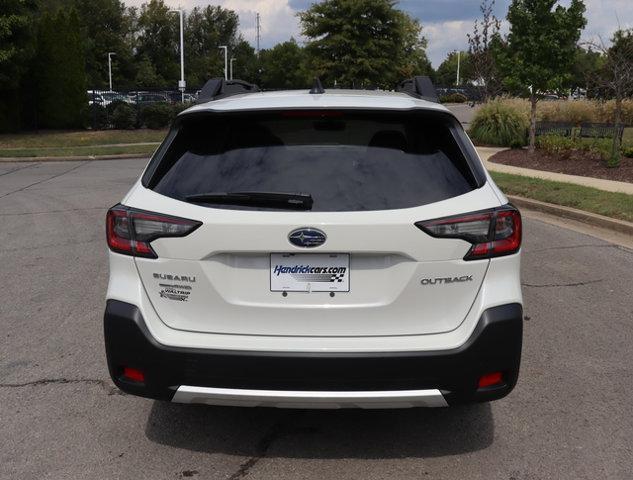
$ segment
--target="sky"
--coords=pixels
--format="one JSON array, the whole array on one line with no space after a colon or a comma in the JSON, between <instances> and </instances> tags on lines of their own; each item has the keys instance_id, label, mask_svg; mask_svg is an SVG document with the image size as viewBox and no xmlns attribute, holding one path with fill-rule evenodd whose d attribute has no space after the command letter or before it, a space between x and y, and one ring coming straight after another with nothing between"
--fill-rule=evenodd
<instances>
[{"instance_id":1,"label":"sky","mask_svg":"<svg viewBox=\"0 0 633 480\"><path fill-rule=\"evenodd\" d=\"M419 20L423 27L423 34L428 40L427 53L434 67L438 67L449 52L459 49L467 50L468 46L466 34L471 32L474 20L481 16L479 10L480 0L400 0L397 6ZM302 39L296 13L309 7L316 0L165 0L167 4L175 8L180 7L187 9L210 4L219 5L236 11L240 17L240 30L245 39L255 46L256 36L256 12L261 14L261 48L268 48L293 37L301 43ZM588 23L580 41L607 41L619 25L623 28L633 28L633 0L584 0L587 7L586 15ZM504 20L510 0L496 0L495 13L500 20ZM139 6L147 0L124 0L127 6ZM503 21L502 30L507 31L507 22ZM560 0L561 5L567 5L570 0Z\"/></svg>"}]
</instances>

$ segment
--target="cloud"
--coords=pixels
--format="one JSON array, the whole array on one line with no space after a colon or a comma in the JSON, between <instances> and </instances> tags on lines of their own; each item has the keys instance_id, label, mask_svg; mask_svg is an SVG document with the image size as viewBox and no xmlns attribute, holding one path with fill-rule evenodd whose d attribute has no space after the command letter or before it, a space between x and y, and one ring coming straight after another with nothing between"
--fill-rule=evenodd
<instances>
[{"instance_id":1,"label":"cloud","mask_svg":"<svg viewBox=\"0 0 633 480\"><path fill-rule=\"evenodd\" d=\"M287 0L221 0L217 2L226 8L234 9L239 15L241 31L244 36L254 46L256 42L256 14L260 13L261 39L261 48L269 48L292 37L297 38L301 35L296 14L297 10L291 7Z\"/></svg>"},{"instance_id":2,"label":"cloud","mask_svg":"<svg viewBox=\"0 0 633 480\"><path fill-rule=\"evenodd\" d=\"M607 42L618 28L626 29L633 28L633 6L631 0L584 0L587 7L586 16L589 22L582 35L582 39L588 41L597 41L601 37L603 41Z\"/></svg>"},{"instance_id":3,"label":"cloud","mask_svg":"<svg viewBox=\"0 0 633 480\"><path fill-rule=\"evenodd\" d=\"M479 6L482 0L399 0L398 7L420 20L424 28L423 33L428 41L428 55L436 69L450 51L468 48L466 33L472 31L473 20L480 17ZM255 46L256 40L255 16L258 11L261 16L262 37L261 48L268 48L293 36L300 41L300 29L296 13L309 7L316 0L166 0L167 4L173 7L181 6L186 9L213 4L236 10L240 17L240 29L245 39ZM607 42L619 25L623 28L633 28L633 15L632 0L586 0L588 24L582 36L584 41L595 41L600 38ZM510 0L496 0L495 13L499 19L505 19ZM147 0L124 0L127 5L139 6ZM570 0L561 0L560 4L568 5Z\"/></svg>"},{"instance_id":4,"label":"cloud","mask_svg":"<svg viewBox=\"0 0 633 480\"><path fill-rule=\"evenodd\" d=\"M236 11L240 18L240 31L246 40L254 46L256 45L256 13L260 12L261 22L261 48L269 48L292 37L299 38L300 34L299 24L296 16L297 8L293 8L289 3L298 3L294 0L226 0L165 0L166 4L174 8L182 8L189 10L196 6L218 5ZM125 0L125 4L129 6L140 6L149 0Z\"/></svg>"},{"instance_id":5,"label":"cloud","mask_svg":"<svg viewBox=\"0 0 633 480\"><path fill-rule=\"evenodd\" d=\"M401 0L398 4L398 8L407 12L424 23L432 23L456 21L471 21L480 16L480 8L481 0ZM504 17L510 0L496 0L494 12L498 17Z\"/></svg>"},{"instance_id":6,"label":"cloud","mask_svg":"<svg viewBox=\"0 0 633 480\"><path fill-rule=\"evenodd\" d=\"M429 59L436 69L446 57L447 53L456 50L465 50L467 46L466 32L470 31L473 23L469 21L445 21L443 22L429 23L424 26L423 33L428 42L427 53Z\"/></svg>"}]
</instances>

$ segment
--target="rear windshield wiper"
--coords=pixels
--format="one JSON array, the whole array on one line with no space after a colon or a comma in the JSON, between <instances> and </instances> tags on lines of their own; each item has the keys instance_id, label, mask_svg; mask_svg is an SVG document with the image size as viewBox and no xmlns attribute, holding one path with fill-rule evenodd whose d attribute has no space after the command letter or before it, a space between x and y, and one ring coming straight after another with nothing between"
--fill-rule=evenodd
<instances>
[{"instance_id":1,"label":"rear windshield wiper","mask_svg":"<svg viewBox=\"0 0 633 480\"><path fill-rule=\"evenodd\" d=\"M195 194L187 196L186 200L190 202L199 203L262 207L293 210L312 210L313 200L311 194L295 193L269 192L211 192L209 193Z\"/></svg>"}]
</instances>

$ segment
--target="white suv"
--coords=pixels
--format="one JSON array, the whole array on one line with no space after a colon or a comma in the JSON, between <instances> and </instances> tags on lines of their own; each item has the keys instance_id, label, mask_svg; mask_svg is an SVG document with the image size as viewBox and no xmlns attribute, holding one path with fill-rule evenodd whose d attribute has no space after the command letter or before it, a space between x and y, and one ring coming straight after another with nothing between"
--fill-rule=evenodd
<instances>
[{"instance_id":1,"label":"white suv","mask_svg":"<svg viewBox=\"0 0 633 480\"><path fill-rule=\"evenodd\" d=\"M446 108L427 100L427 83L418 76L397 92L339 90L323 91L318 81L311 91L257 92L254 86L238 82L211 81L200 96L209 100L182 113L140 178L120 204L110 209L107 216L110 274L104 325L109 370L115 384L127 393L175 402L220 405L332 408L347 407L380 408L447 405L502 398L514 388L518 377L522 337L522 297L520 283L521 216L491 180L460 124Z\"/></svg>"}]
</instances>

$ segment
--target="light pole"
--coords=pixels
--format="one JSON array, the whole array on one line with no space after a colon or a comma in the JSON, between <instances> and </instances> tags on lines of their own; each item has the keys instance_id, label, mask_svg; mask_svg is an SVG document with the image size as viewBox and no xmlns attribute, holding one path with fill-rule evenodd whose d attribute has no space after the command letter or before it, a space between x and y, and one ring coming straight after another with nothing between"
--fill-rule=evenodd
<instances>
[{"instance_id":1,"label":"light pole","mask_svg":"<svg viewBox=\"0 0 633 480\"><path fill-rule=\"evenodd\" d=\"M114 52L108 52L108 60L109 80L109 90L113 92L112 77L112 62L111 58L117 54Z\"/></svg>"},{"instance_id":2,"label":"light pole","mask_svg":"<svg viewBox=\"0 0 633 480\"><path fill-rule=\"evenodd\" d=\"M181 79L179 82L178 86L181 93L181 100L184 104L184 95L186 88L186 83L184 75L184 20L183 22L184 15L184 11L181 9L174 10L170 10L171 13L179 13L180 27L180 52L181 74Z\"/></svg>"},{"instance_id":3,"label":"light pole","mask_svg":"<svg viewBox=\"0 0 633 480\"><path fill-rule=\"evenodd\" d=\"M228 80L228 47L226 46L220 46L219 48L220 50L224 50L224 58L225 64L224 68L225 80Z\"/></svg>"},{"instance_id":4,"label":"light pole","mask_svg":"<svg viewBox=\"0 0 633 480\"><path fill-rule=\"evenodd\" d=\"M461 51L458 51L457 54L457 61L458 59L457 66L457 72L456 85L459 86L460 82L460 71L461 55Z\"/></svg>"},{"instance_id":5,"label":"light pole","mask_svg":"<svg viewBox=\"0 0 633 480\"><path fill-rule=\"evenodd\" d=\"M235 60L236 60L233 56L230 60L230 80L233 80L233 65Z\"/></svg>"}]
</instances>

